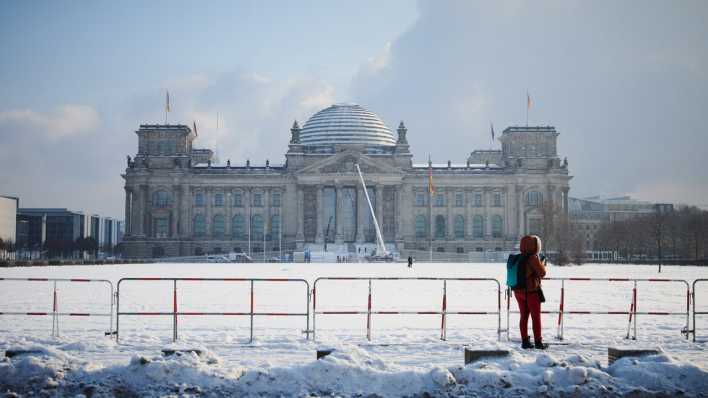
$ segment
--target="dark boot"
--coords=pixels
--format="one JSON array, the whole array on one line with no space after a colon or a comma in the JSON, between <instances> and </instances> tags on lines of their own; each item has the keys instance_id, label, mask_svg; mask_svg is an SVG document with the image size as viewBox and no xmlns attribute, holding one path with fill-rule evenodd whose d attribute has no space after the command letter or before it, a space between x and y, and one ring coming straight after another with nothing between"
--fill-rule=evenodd
<instances>
[{"instance_id":1,"label":"dark boot","mask_svg":"<svg viewBox=\"0 0 708 398\"><path fill-rule=\"evenodd\" d=\"M527 338L522 340L522 349L530 349L535 347L531 344L531 343L529 338Z\"/></svg>"},{"instance_id":2,"label":"dark boot","mask_svg":"<svg viewBox=\"0 0 708 398\"><path fill-rule=\"evenodd\" d=\"M535 349L539 349L544 350L548 348L548 344L544 343L541 341L535 341L534 343L534 347Z\"/></svg>"}]
</instances>

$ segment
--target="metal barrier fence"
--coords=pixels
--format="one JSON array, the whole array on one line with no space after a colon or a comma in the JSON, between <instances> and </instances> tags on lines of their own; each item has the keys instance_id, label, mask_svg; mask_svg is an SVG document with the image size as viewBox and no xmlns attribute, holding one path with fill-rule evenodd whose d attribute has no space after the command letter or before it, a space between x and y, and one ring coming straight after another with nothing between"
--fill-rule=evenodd
<instances>
[{"instance_id":1,"label":"metal barrier fence","mask_svg":"<svg viewBox=\"0 0 708 398\"><path fill-rule=\"evenodd\" d=\"M371 315L378 315L413 314L422 315L441 315L441 329L440 340L446 340L447 322L446 315L497 315L497 331L498 339L501 339L501 286L499 280L492 278L445 278L423 277L318 277L313 284L312 297L313 309L312 326L313 340L315 339L316 333L316 315L367 315L367 340L371 341ZM429 310L421 311L378 311L372 310L372 281L443 281L443 286L442 307L440 311L433 311ZM368 302L366 311L317 311L316 306L317 302L316 297L317 283L326 280L351 281L368 281ZM493 281L497 286L497 311L447 311L447 281L461 281L470 282Z\"/></svg>"},{"instance_id":2,"label":"metal barrier fence","mask_svg":"<svg viewBox=\"0 0 708 398\"><path fill-rule=\"evenodd\" d=\"M561 281L561 285L559 307L558 311L550 310L544 310L540 312L543 314L558 314L557 327L557 333L556 337L559 341L564 339L564 315L628 315L628 325L626 339L630 339L630 331L633 325L632 339L636 341L637 329L637 315L656 316L673 316L680 315L686 317L686 323L684 328L680 332L686 335L686 339L688 339L689 328L690 300L691 296L689 283L685 280L677 279L658 279L654 278L646 279L622 278L587 278L580 277L576 278L544 278L545 281ZM628 311L619 310L605 311L579 310L567 310L565 307L565 285L566 281L601 282L631 282L633 285L631 302ZM638 311L637 288L638 282L657 283L683 283L686 287L686 312ZM519 311L511 311L510 306L511 290L507 289L506 300L507 298L507 340L509 336L510 313L519 314Z\"/></svg>"},{"instance_id":3,"label":"metal barrier fence","mask_svg":"<svg viewBox=\"0 0 708 398\"><path fill-rule=\"evenodd\" d=\"M173 316L173 341L178 340L178 316L250 316L250 334L249 343L253 341L254 321L254 317L261 316L271 316L275 317L284 316L301 316L306 317L306 326L304 332L309 340L310 290L308 281L304 279L268 278L178 278L156 277L145 277L141 278L123 278L119 280L117 287L116 330L116 342L119 338L119 324L120 316ZM250 312L184 312L178 311L177 286L177 281L234 282L246 282L250 283ZM122 283L129 281L173 281L173 292L172 296L173 308L171 312L120 312L120 288ZM255 312L254 289L255 282L276 283L301 283L305 285L306 304L306 308L304 312Z\"/></svg>"},{"instance_id":4,"label":"metal barrier fence","mask_svg":"<svg viewBox=\"0 0 708 398\"><path fill-rule=\"evenodd\" d=\"M692 285L693 305L693 329L688 332L693 333L693 342L697 341L696 340L697 327L696 324L696 315L708 315L708 311L704 311L698 312L696 309L697 298L696 291L696 285L699 283L703 283L708 282L708 279L695 279Z\"/></svg>"},{"instance_id":5,"label":"metal barrier fence","mask_svg":"<svg viewBox=\"0 0 708 398\"><path fill-rule=\"evenodd\" d=\"M52 312L42 311L27 311L23 312L17 311L6 311L0 312L1 315L38 316L52 316L52 336L59 337L59 319L64 316L69 317L109 317L109 327L107 335L113 334L113 307L114 303L113 284L108 280L101 279L65 278L0 278L0 281L31 282L53 282L52 297ZM80 312L60 312L59 305L59 299L57 283L100 283L107 284L110 290L109 311L106 313Z\"/></svg>"}]
</instances>

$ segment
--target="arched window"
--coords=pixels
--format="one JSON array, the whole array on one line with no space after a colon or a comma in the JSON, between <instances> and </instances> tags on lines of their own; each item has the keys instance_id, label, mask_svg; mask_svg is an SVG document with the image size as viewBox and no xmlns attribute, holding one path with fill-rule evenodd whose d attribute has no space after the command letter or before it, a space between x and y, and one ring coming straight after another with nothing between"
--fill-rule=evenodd
<instances>
[{"instance_id":1,"label":"arched window","mask_svg":"<svg viewBox=\"0 0 708 398\"><path fill-rule=\"evenodd\" d=\"M232 221L232 238L240 240L244 239L245 227L245 221L243 216L237 214L237 215L233 216Z\"/></svg>"},{"instance_id":2,"label":"arched window","mask_svg":"<svg viewBox=\"0 0 708 398\"><path fill-rule=\"evenodd\" d=\"M494 215L491 220L492 224L492 237L495 238L501 238L503 235L503 221L502 217L498 215Z\"/></svg>"},{"instance_id":3,"label":"arched window","mask_svg":"<svg viewBox=\"0 0 708 398\"><path fill-rule=\"evenodd\" d=\"M163 190L158 190L160 191L156 191L153 195L153 206L158 207L166 207L170 205L170 196L168 192Z\"/></svg>"},{"instance_id":4,"label":"arched window","mask_svg":"<svg viewBox=\"0 0 708 398\"><path fill-rule=\"evenodd\" d=\"M484 237L484 220L482 216L481 215L477 215L473 217L473 237L479 239Z\"/></svg>"},{"instance_id":5,"label":"arched window","mask_svg":"<svg viewBox=\"0 0 708 398\"><path fill-rule=\"evenodd\" d=\"M195 195L195 206L199 207L203 207L205 205L205 201L204 194L201 192L197 192Z\"/></svg>"},{"instance_id":6,"label":"arched window","mask_svg":"<svg viewBox=\"0 0 708 398\"><path fill-rule=\"evenodd\" d=\"M418 215L415 219L415 230L416 238L425 238L427 235L428 231L427 226L426 217L422 215Z\"/></svg>"},{"instance_id":7,"label":"arched window","mask_svg":"<svg viewBox=\"0 0 708 398\"><path fill-rule=\"evenodd\" d=\"M251 219L251 236L252 240L263 240L264 226L263 217L260 215L253 215Z\"/></svg>"},{"instance_id":8,"label":"arched window","mask_svg":"<svg viewBox=\"0 0 708 398\"><path fill-rule=\"evenodd\" d=\"M439 215L435 217L435 238L441 239L446 237L446 221L444 217L445 216Z\"/></svg>"},{"instance_id":9,"label":"arched window","mask_svg":"<svg viewBox=\"0 0 708 398\"><path fill-rule=\"evenodd\" d=\"M194 236L204 236L206 233L206 229L205 216L201 214L197 214L194 218L193 227L193 232Z\"/></svg>"},{"instance_id":10,"label":"arched window","mask_svg":"<svg viewBox=\"0 0 708 398\"><path fill-rule=\"evenodd\" d=\"M225 233L225 219L223 215L216 215L213 217L212 230L212 235L216 237L223 237Z\"/></svg>"},{"instance_id":11,"label":"arched window","mask_svg":"<svg viewBox=\"0 0 708 398\"><path fill-rule=\"evenodd\" d=\"M458 214L455 218L454 226L454 230L455 238L458 239L464 239L465 235L465 221L463 216Z\"/></svg>"},{"instance_id":12,"label":"arched window","mask_svg":"<svg viewBox=\"0 0 708 398\"><path fill-rule=\"evenodd\" d=\"M280 238L280 216L278 215L273 215L271 218L271 233L272 239L277 240Z\"/></svg>"},{"instance_id":13,"label":"arched window","mask_svg":"<svg viewBox=\"0 0 708 398\"><path fill-rule=\"evenodd\" d=\"M540 192L534 191L528 191L526 197L526 202L527 206L534 206L536 207L540 205L542 201L542 197Z\"/></svg>"}]
</instances>

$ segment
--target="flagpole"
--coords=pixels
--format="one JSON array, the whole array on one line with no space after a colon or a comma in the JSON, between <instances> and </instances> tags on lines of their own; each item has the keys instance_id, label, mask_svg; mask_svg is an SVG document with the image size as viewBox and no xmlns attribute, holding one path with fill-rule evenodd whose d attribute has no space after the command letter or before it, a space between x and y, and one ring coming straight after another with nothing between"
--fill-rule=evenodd
<instances>
[{"instance_id":1,"label":"flagpole","mask_svg":"<svg viewBox=\"0 0 708 398\"><path fill-rule=\"evenodd\" d=\"M529 106L529 95L527 90L527 101L526 118L526 127L528 127L528 122Z\"/></svg>"}]
</instances>

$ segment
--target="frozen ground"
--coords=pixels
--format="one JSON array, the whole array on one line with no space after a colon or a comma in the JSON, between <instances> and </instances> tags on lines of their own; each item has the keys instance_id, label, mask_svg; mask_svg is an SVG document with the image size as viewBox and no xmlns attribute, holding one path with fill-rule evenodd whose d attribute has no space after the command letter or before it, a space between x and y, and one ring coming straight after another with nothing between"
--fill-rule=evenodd
<instances>
[{"instance_id":1,"label":"frozen ground","mask_svg":"<svg viewBox=\"0 0 708 398\"><path fill-rule=\"evenodd\" d=\"M605 396L624 395L705 396L708 389L708 316L698 317L698 342L687 341L680 332L687 320L682 316L638 316L637 341L625 340L628 326L627 315L565 315L564 332L566 345L554 345L546 352L520 350L516 341L497 340L497 315L447 315L447 342L439 341L441 315L372 315L372 341L366 341L366 315L316 315L317 342L305 340L306 317L255 317L253 342L249 344L249 316L182 316L179 320L179 342L172 344L172 316L120 316L120 345L103 335L109 326L109 317L61 317L59 337L51 337L51 316L0 316L0 350L29 349L35 352L0 361L0 392L11 391L21 395L33 393L134 396L191 395L317 396L326 395L361 396L475 395L484 396L570 395ZM69 278L109 279L115 286L122 277L303 278L312 286L316 278L325 276L488 277L504 282L503 264L416 264L411 271L401 264L157 264L153 265L86 266L2 269L0 277ZM187 281L178 283L177 298L180 312L248 312L250 307L250 283ZM373 281L372 286L373 311L440 311L443 287L440 281ZM631 300L632 284L624 282L603 283L578 281L565 283L565 311L628 311ZM665 267L659 276L653 266L596 265L577 267L549 267L549 277L666 278L692 280L708 277L708 267ZM120 284L120 312L171 312L173 303L172 281L131 281ZM52 283L0 281L0 311L52 312ZM326 280L317 283L317 311L367 311L368 283ZM307 305L306 287L301 283L254 283L255 312L304 312ZM497 311L497 292L493 282L447 282L447 311ZM59 312L109 312L109 291L103 284L58 283ZM640 282L637 291L639 311L683 312L686 305L686 288L681 284ZM659 355L607 364L607 346L659 349ZM479 361L463 367L464 345L480 348L499 348L512 350L508 358ZM544 310L558 310L560 282L546 281ZM554 342L558 315L543 316L545 341ZM166 347L199 349L202 353L163 357L160 350ZM698 286L699 311L708 311L708 283ZM336 352L321 361L314 360L317 348L334 348ZM517 316L511 314L511 338L518 341ZM502 315L502 328L506 327L506 314Z\"/></svg>"}]
</instances>

